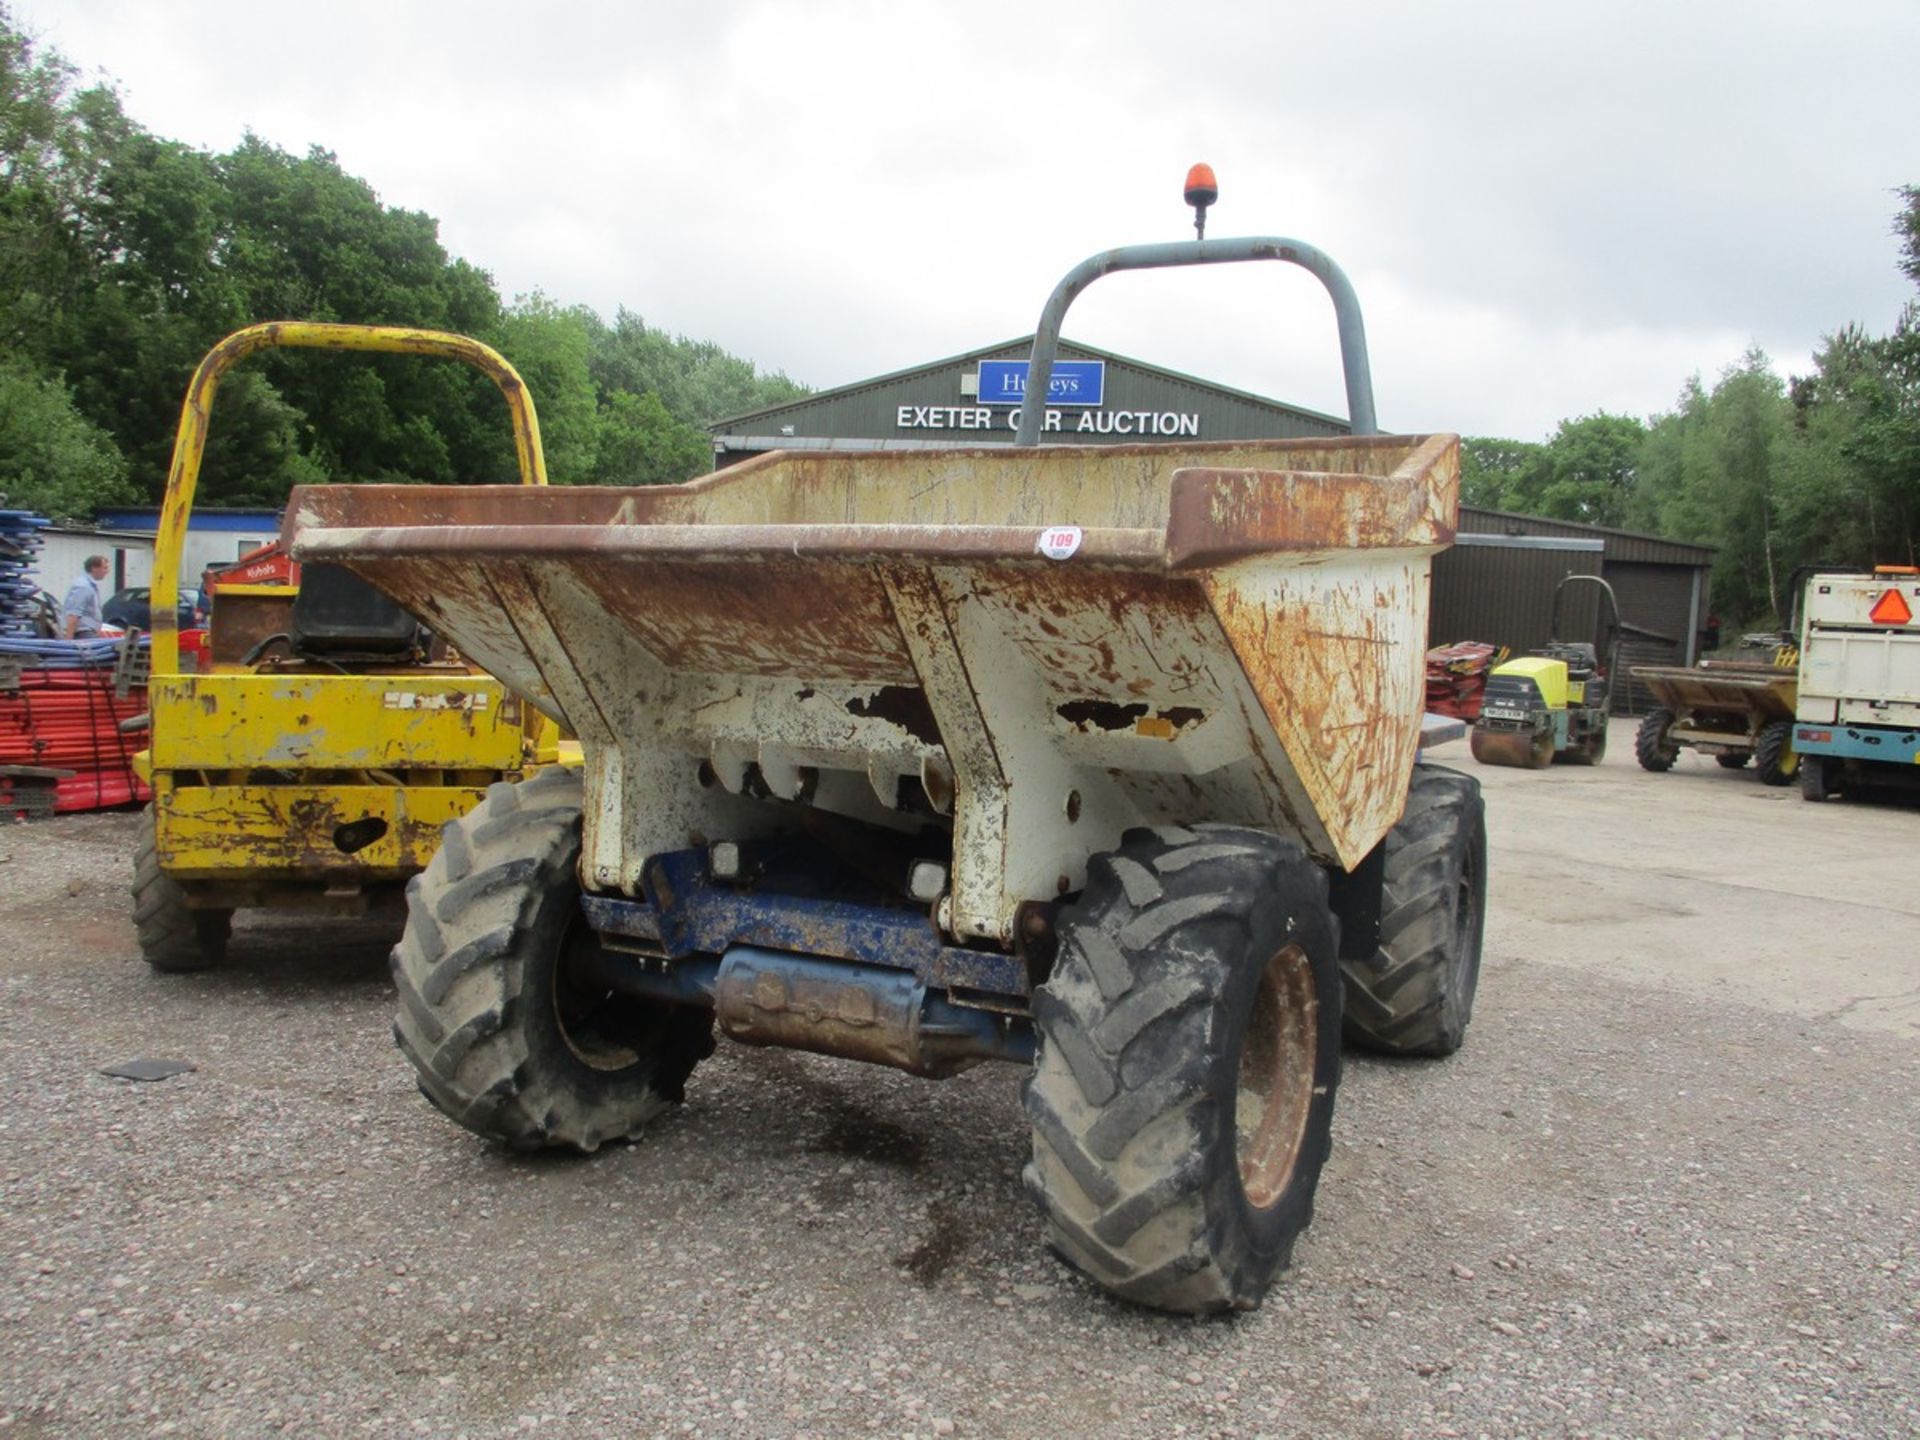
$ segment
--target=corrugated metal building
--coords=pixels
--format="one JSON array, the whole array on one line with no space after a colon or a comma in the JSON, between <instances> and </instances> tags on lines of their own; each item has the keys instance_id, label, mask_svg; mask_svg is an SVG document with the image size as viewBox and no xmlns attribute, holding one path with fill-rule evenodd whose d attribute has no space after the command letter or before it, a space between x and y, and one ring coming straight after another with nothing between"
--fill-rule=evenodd
<instances>
[{"instance_id":1,"label":"corrugated metal building","mask_svg":"<svg viewBox=\"0 0 1920 1440\"><path fill-rule=\"evenodd\" d=\"M1462 506L1457 547L1435 559L1431 633L1436 643L1475 638L1509 646L1518 652L1539 647L1548 639L1553 591L1566 574L1597 574L1613 588L1623 620L1623 671L1637 664L1691 664L1698 658L1710 611L1709 577L1715 549L1629 531ZM1580 587L1578 598L1570 592L1562 625L1569 640L1592 635L1598 619L1593 587ZM1615 689L1615 711L1633 713L1646 708L1646 699L1625 682Z\"/></svg>"},{"instance_id":2,"label":"corrugated metal building","mask_svg":"<svg viewBox=\"0 0 1920 1440\"><path fill-rule=\"evenodd\" d=\"M1526 651L1547 642L1554 589L1567 573L1602 575L1615 589L1628 630L1628 659L1635 663L1692 662L1707 614L1707 576L1713 550L1623 531L1462 507L1459 545L1438 557L1433 570L1432 641L1483 640ZM720 421L711 426L717 467L776 449L897 449L1011 442L1030 335ZM1346 421L1063 340L1048 415L1046 439L1087 443L1339 436L1349 432ZM1592 634L1597 614L1591 592L1569 601L1563 627L1573 639Z\"/></svg>"}]
</instances>

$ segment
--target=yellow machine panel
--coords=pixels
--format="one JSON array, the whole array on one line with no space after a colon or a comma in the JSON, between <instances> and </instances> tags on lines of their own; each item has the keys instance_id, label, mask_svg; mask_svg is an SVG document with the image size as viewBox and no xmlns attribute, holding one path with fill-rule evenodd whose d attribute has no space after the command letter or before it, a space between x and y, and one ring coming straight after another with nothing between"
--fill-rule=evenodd
<instances>
[{"instance_id":1,"label":"yellow machine panel","mask_svg":"<svg viewBox=\"0 0 1920 1440\"><path fill-rule=\"evenodd\" d=\"M152 767L157 772L184 770L305 769L519 769L522 764L522 705L496 682L483 676L222 674L215 676L157 676L151 681Z\"/></svg>"},{"instance_id":2,"label":"yellow machine panel","mask_svg":"<svg viewBox=\"0 0 1920 1440\"><path fill-rule=\"evenodd\" d=\"M1567 666L1564 661L1535 656L1513 659L1498 667L1492 674L1517 675L1532 679L1548 708L1557 710L1566 708L1569 700L1569 686Z\"/></svg>"},{"instance_id":3,"label":"yellow machine panel","mask_svg":"<svg viewBox=\"0 0 1920 1440\"><path fill-rule=\"evenodd\" d=\"M155 807L157 848L162 865L178 879L216 879L291 871L309 877L404 875L425 866L437 846L442 826L470 811L484 797L484 787L446 786L234 785L187 786L170 786Z\"/></svg>"}]
</instances>

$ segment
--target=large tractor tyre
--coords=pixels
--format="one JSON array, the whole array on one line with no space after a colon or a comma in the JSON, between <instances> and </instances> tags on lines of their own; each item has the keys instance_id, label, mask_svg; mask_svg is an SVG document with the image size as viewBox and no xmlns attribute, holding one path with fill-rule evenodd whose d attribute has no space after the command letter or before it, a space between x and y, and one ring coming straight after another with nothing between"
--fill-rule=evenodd
<instances>
[{"instance_id":1,"label":"large tractor tyre","mask_svg":"<svg viewBox=\"0 0 1920 1440\"><path fill-rule=\"evenodd\" d=\"M1439 767L1416 765L1405 812L1386 838L1379 947L1369 959L1343 962L1345 1039L1361 1048L1399 1056L1446 1056L1460 1049L1469 1022L1479 974L1485 918L1487 851L1484 803L1477 780Z\"/></svg>"},{"instance_id":2,"label":"large tractor tyre","mask_svg":"<svg viewBox=\"0 0 1920 1440\"><path fill-rule=\"evenodd\" d=\"M1723 769L1736 770L1745 768L1752 757L1749 752L1740 752L1733 754L1718 754L1714 756L1715 763Z\"/></svg>"},{"instance_id":3,"label":"large tractor tyre","mask_svg":"<svg viewBox=\"0 0 1920 1440\"><path fill-rule=\"evenodd\" d=\"M1777 720L1763 727L1756 739L1754 753L1758 777L1764 785L1779 787L1794 783L1799 767L1799 757L1792 747L1793 721Z\"/></svg>"},{"instance_id":4,"label":"large tractor tyre","mask_svg":"<svg viewBox=\"0 0 1920 1440\"><path fill-rule=\"evenodd\" d=\"M1678 758L1679 746L1667 737L1674 718L1670 709L1656 708L1644 717L1636 733L1635 744L1636 758L1643 769L1656 773L1670 770Z\"/></svg>"},{"instance_id":5,"label":"large tractor tyre","mask_svg":"<svg viewBox=\"0 0 1920 1440\"><path fill-rule=\"evenodd\" d=\"M1260 831L1211 826L1129 831L1119 852L1094 858L1084 894L1060 914L1057 964L1033 1000L1039 1054L1023 1095L1034 1136L1026 1185L1047 1217L1050 1243L1063 1258L1114 1295L1161 1310L1197 1314L1256 1307L1311 1219L1315 1187L1329 1150L1331 1115L1340 1072L1340 993L1336 933L1323 872L1296 846Z\"/></svg>"},{"instance_id":6,"label":"large tractor tyre","mask_svg":"<svg viewBox=\"0 0 1920 1440\"><path fill-rule=\"evenodd\" d=\"M192 908L185 889L162 869L158 856L156 819L151 804L143 814L131 890L137 939L143 958L155 971L184 974L216 967L223 961L231 931L231 908Z\"/></svg>"},{"instance_id":7,"label":"large tractor tyre","mask_svg":"<svg viewBox=\"0 0 1920 1440\"><path fill-rule=\"evenodd\" d=\"M687 1076L713 1049L711 1012L608 993L584 962L596 943L580 915L576 867L581 841L582 786L578 772L555 767L519 784L495 783L479 808L446 827L436 857L408 887L408 923L391 959L399 1003L394 1037L417 1071L421 1092L444 1114L482 1136L517 1150L563 1147L589 1153L605 1142L633 1138L668 1105L682 1101Z\"/></svg>"}]
</instances>

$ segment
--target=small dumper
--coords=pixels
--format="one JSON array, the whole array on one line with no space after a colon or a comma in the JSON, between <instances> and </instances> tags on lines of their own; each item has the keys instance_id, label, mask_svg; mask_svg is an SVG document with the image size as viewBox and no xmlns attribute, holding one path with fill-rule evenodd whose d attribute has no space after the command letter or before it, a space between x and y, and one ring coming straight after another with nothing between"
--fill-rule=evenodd
<instances>
[{"instance_id":1,"label":"small dumper","mask_svg":"<svg viewBox=\"0 0 1920 1440\"><path fill-rule=\"evenodd\" d=\"M505 399L523 484L545 485L537 416L522 379L494 350L466 337L429 331L331 323L277 322L237 330L208 352L189 383L160 518L151 595L150 747L139 759L153 791L134 858L133 918L142 955L157 972L202 971L224 960L235 908L275 908L353 915L399 898L404 884L427 864L446 822L479 804L492 782L518 778L559 757L554 726L469 663L428 654L415 619L338 566L308 572L300 586L224 587L216 601L205 664L185 669L176 615L187 529L216 394L225 371L260 350L298 346L340 355L384 353L461 361L489 375Z\"/></svg>"},{"instance_id":2,"label":"small dumper","mask_svg":"<svg viewBox=\"0 0 1920 1440\"><path fill-rule=\"evenodd\" d=\"M1343 1000L1350 1035L1396 1053L1447 1054L1462 1042L1477 978L1485 888L1485 828L1476 781L1418 764L1430 556L1453 540L1458 438L1376 436L1358 307L1337 266L1299 241L1263 238L1131 247L1097 255L1063 279L1038 325L1016 443L967 449L773 453L686 485L653 488L313 487L293 495L286 533L295 558L351 566L581 738L585 768L494 787L411 889L409 926L395 953L399 1040L429 1101L464 1126L513 1149L592 1149L636 1135L682 1091L719 1030L736 1041L854 1057L937 1078L992 1058L1028 1066L1029 1185L1058 1253L1114 1295L1180 1313L1256 1306L1310 1218L1340 1071ZM1036 446L1063 313L1078 290L1111 270L1253 259L1300 263L1328 285L1340 320L1354 438L1181 445Z\"/></svg>"},{"instance_id":3,"label":"small dumper","mask_svg":"<svg viewBox=\"0 0 1920 1440\"><path fill-rule=\"evenodd\" d=\"M1784 786L1793 783L1799 763L1792 736L1798 679L1796 647L1782 644L1771 661L1707 660L1693 667L1669 666L1634 667L1633 678L1645 686L1659 703L1643 717L1635 738L1636 759L1645 770L1658 773L1670 771L1683 747L1712 756L1720 767L1737 771L1752 761L1763 785Z\"/></svg>"}]
</instances>

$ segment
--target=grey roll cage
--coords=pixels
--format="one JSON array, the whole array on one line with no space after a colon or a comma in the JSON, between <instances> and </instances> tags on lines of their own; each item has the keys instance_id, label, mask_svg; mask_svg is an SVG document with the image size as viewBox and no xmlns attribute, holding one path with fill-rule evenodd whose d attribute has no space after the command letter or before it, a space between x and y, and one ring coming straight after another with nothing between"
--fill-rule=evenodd
<instances>
[{"instance_id":1,"label":"grey roll cage","mask_svg":"<svg viewBox=\"0 0 1920 1440\"><path fill-rule=\"evenodd\" d=\"M1300 265L1321 281L1333 301L1339 333L1351 433L1356 436L1378 434L1363 321L1356 294L1341 268L1320 249L1295 240L1275 237L1246 237L1119 247L1093 255L1068 272L1049 297L1036 328L1014 445L1032 447L1039 443L1046 397L1057 355L1061 325L1069 305L1095 280L1117 271L1272 260Z\"/></svg>"}]
</instances>

